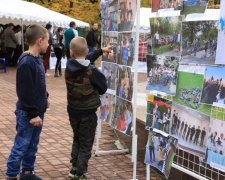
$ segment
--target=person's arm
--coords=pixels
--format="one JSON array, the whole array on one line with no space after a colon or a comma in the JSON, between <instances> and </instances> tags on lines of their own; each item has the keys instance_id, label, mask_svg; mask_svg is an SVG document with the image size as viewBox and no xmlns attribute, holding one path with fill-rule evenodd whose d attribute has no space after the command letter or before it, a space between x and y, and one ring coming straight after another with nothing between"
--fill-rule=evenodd
<instances>
[{"instance_id":1,"label":"person's arm","mask_svg":"<svg viewBox=\"0 0 225 180\"><path fill-rule=\"evenodd\" d=\"M11 37L13 41L17 44L17 40L13 31L13 29L10 34Z\"/></svg>"},{"instance_id":2,"label":"person's arm","mask_svg":"<svg viewBox=\"0 0 225 180\"><path fill-rule=\"evenodd\" d=\"M18 98L20 102L23 109L27 112L30 119L37 117L39 115L38 108L35 98L35 93L34 72L35 65L31 63L33 61L27 61L27 63L23 64L22 65L18 67L17 74L17 79L16 86Z\"/></svg>"},{"instance_id":3,"label":"person's arm","mask_svg":"<svg viewBox=\"0 0 225 180\"><path fill-rule=\"evenodd\" d=\"M110 47L106 47L90 52L87 56L86 54L86 58L84 58L90 60L91 63L95 62L98 58L98 57L102 55L104 51L105 52L107 53L111 52L111 50L112 46L108 46Z\"/></svg>"},{"instance_id":4,"label":"person's arm","mask_svg":"<svg viewBox=\"0 0 225 180\"><path fill-rule=\"evenodd\" d=\"M103 95L107 90L107 85L105 76L96 68L93 68L93 72L90 78L91 84L98 90L100 95Z\"/></svg>"}]
</instances>

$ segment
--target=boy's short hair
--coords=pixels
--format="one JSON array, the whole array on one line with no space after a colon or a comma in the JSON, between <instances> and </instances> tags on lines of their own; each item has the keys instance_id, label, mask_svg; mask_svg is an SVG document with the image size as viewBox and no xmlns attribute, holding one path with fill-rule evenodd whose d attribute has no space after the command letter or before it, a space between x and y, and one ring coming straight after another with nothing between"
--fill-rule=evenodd
<instances>
[{"instance_id":1,"label":"boy's short hair","mask_svg":"<svg viewBox=\"0 0 225 180\"><path fill-rule=\"evenodd\" d=\"M77 56L81 57L82 56L86 56L87 54L87 48L88 48L86 39L82 37L78 37L80 36L73 38L70 43L70 49L74 54L75 58Z\"/></svg>"},{"instance_id":2,"label":"boy's short hair","mask_svg":"<svg viewBox=\"0 0 225 180\"><path fill-rule=\"evenodd\" d=\"M41 38L43 39L45 38L47 33L48 33L47 29L37 24L32 24L34 25L29 26L27 30L26 31L26 37L28 45L34 45L37 39Z\"/></svg>"},{"instance_id":3,"label":"boy's short hair","mask_svg":"<svg viewBox=\"0 0 225 180\"><path fill-rule=\"evenodd\" d=\"M52 25L49 23L46 24L46 28L48 31L51 27L52 29Z\"/></svg>"},{"instance_id":4,"label":"boy's short hair","mask_svg":"<svg viewBox=\"0 0 225 180\"><path fill-rule=\"evenodd\" d=\"M75 25L76 27L76 23L73 21L71 21L69 25L71 27L73 27Z\"/></svg>"},{"instance_id":5,"label":"boy's short hair","mask_svg":"<svg viewBox=\"0 0 225 180\"><path fill-rule=\"evenodd\" d=\"M14 24L13 23L9 23L8 26L9 27L13 26L14 28Z\"/></svg>"}]
</instances>

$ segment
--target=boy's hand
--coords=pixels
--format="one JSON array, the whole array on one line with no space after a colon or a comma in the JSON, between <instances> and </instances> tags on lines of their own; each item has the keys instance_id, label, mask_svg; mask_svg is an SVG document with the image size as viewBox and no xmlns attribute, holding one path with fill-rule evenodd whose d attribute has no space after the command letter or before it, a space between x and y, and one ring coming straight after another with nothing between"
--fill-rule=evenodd
<instances>
[{"instance_id":1,"label":"boy's hand","mask_svg":"<svg viewBox=\"0 0 225 180\"><path fill-rule=\"evenodd\" d=\"M107 47L103 47L102 50L104 52L110 53L112 49L113 46L109 46Z\"/></svg>"},{"instance_id":2,"label":"boy's hand","mask_svg":"<svg viewBox=\"0 0 225 180\"><path fill-rule=\"evenodd\" d=\"M42 120L39 116L30 120L30 123L35 126L41 126L42 124Z\"/></svg>"}]
</instances>

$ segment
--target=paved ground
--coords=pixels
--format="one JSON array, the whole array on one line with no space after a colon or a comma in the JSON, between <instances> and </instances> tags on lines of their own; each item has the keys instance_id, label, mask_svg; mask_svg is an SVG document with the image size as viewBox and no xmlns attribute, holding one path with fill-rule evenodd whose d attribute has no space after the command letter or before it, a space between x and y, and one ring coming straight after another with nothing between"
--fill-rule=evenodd
<instances>
[{"instance_id":1,"label":"paved ground","mask_svg":"<svg viewBox=\"0 0 225 180\"><path fill-rule=\"evenodd\" d=\"M72 138L72 133L66 110L66 92L64 78L53 78L53 70L50 71L51 76L46 78L47 84L47 89L50 94L51 107L46 114L38 152L36 162L36 171L44 180L48 180L52 179L57 180L63 180L70 179L67 175L71 167L70 161L70 153ZM15 135L15 114L14 116L15 103L17 99L15 89L15 80L16 68L7 68L8 72L5 74L0 71L0 180L5 179L6 162L12 146ZM95 180L112 179L119 180L132 178L133 167L130 159L125 154L110 154L108 155L102 155L98 157L92 156L89 162L88 172L87 176L89 180ZM102 138L101 141L100 150L118 149L114 144L117 139L112 129L107 124L103 124ZM137 168L137 176L139 180L146 179L145 165L138 163ZM158 179L155 174L151 173L152 179ZM93 151L95 150L95 145Z\"/></svg>"}]
</instances>

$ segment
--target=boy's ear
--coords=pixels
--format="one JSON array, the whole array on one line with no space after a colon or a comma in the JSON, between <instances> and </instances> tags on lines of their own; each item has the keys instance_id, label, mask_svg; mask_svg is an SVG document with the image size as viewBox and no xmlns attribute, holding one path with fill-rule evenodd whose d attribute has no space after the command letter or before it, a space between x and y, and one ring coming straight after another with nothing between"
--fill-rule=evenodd
<instances>
[{"instance_id":1,"label":"boy's ear","mask_svg":"<svg viewBox=\"0 0 225 180\"><path fill-rule=\"evenodd\" d=\"M74 57L74 53L70 48L70 56L73 57Z\"/></svg>"},{"instance_id":2,"label":"boy's ear","mask_svg":"<svg viewBox=\"0 0 225 180\"><path fill-rule=\"evenodd\" d=\"M90 53L89 52L89 49L87 47L87 53L86 54Z\"/></svg>"},{"instance_id":3,"label":"boy's ear","mask_svg":"<svg viewBox=\"0 0 225 180\"><path fill-rule=\"evenodd\" d=\"M38 38L36 41L37 44L40 45L42 41L42 38Z\"/></svg>"}]
</instances>

